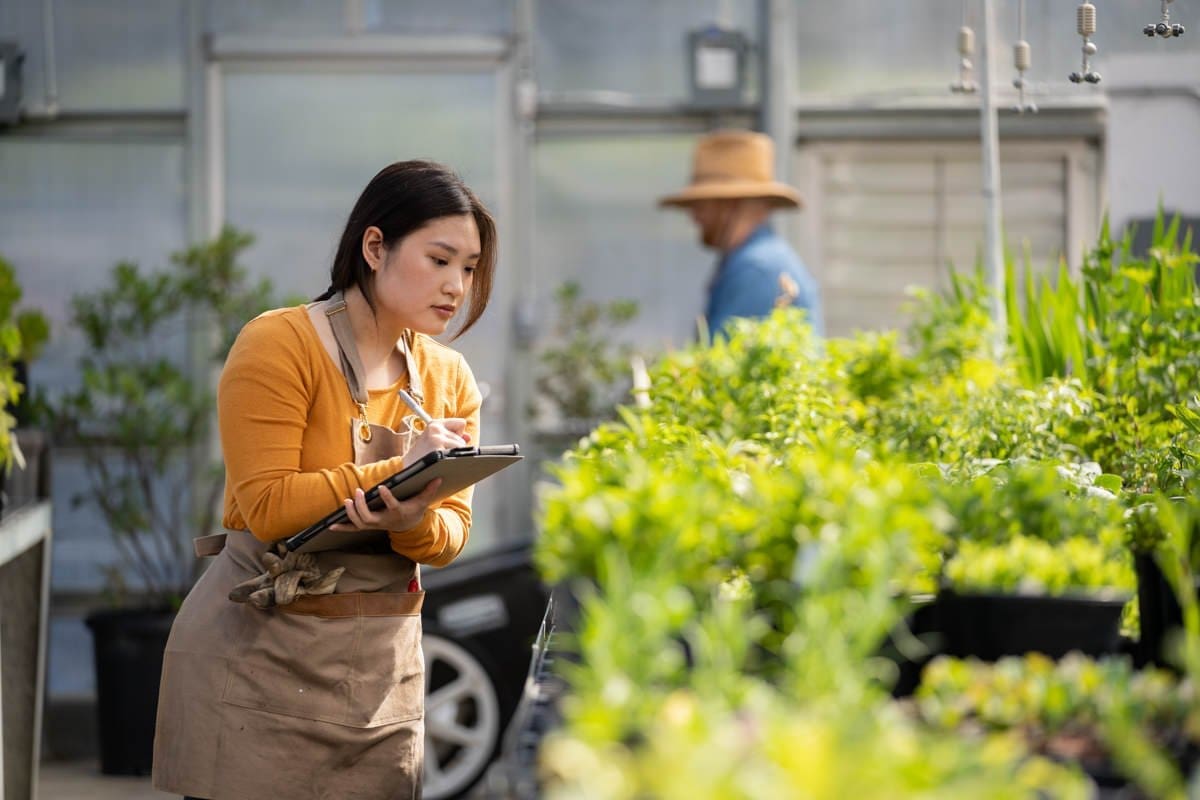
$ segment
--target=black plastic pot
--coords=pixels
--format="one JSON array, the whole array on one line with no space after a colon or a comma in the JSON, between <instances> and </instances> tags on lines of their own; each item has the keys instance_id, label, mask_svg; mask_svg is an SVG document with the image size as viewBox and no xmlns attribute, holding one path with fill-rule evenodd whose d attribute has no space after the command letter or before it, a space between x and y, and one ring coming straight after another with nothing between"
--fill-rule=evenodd
<instances>
[{"instance_id":1,"label":"black plastic pot","mask_svg":"<svg viewBox=\"0 0 1200 800\"><path fill-rule=\"evenodd\" d=\"M960 593L944 589L932 601L918 603L906 621L908 632L927 647L928 653L913 658L903 655L897 641L900 633L894 633L881 649L880 655L893 661L898 666L892 696L901 697L911 695L918 686L922 669L935 655L948 655L962 658L973 657L987 662L1037 651L1057 660L1073 650L1093 657L1127 652L1129 642L1120 636L1120 620L1125 600L1074 596L1044 596L989 593Z\"/></svg>"},{"instance_id":2,"label":"black plastic pot","mask_svg":"<svg viewBox=\"0 0 1200 800\"><path fill-rule=\"evenodd\" d=\"M1052 658L1059 658L1074 650L1093 657L1121 652L1120 619L1125 600L1075 596L1046 596L984 593L960 593L946 590L939 594L930 619L943 638L943 652L949 655L993 661L1006 656L1040 652Z\"/></svg>"},{"instance_id":3,"label":"black plastic pot","mask_svg":"<svg viewBox=\"0 0 1200 800\"><path fill-rule=\"evenodd\" d=\"M164 650L175 613L168 611L115 609L93 612L85 621L93 634L101 772L110 775L148 775L151 771L157 705Z\"/></svg>"},{"instance_id":4,"label":"black plastic pot","mask_svg":"<svg viewBox=\"0 0 1200 800\"><path fill-rule=\"evenodd\" d=\"M1183 615L1178 599L1153 556L1148 554L1135 554L1134 563L1138 584L1140 631L1137 649L1137 658L1140 666L1149 665L1172 667L1165 659L1163 649L1168 634L1174 629L1183 627ZM1200 598L1200 581L1195 588Z\"/></svg>"}]
</instances>

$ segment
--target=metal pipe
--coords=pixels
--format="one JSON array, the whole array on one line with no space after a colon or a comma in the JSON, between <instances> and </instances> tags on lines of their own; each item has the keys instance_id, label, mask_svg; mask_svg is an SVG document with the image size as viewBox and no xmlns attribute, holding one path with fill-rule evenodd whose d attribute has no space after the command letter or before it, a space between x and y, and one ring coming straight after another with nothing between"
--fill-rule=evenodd
<instances>
[{"instance_id":1,"label":"metal pipe","mask_svg":"<svg viewBox=\"0 0 1200 800\"><path fill-rule=\"evenodd\" d=\"M1007 329L1003 259L1001 191L999 153L998 115L994 100L993 79L995 63L993 0L982 0L983 10L982 16L981 125L981 135L983 180L982 193L985 209L985 239L984 262L987 284L991 291L991 311L995 329L995 352L999 353L1007 338Z\"/></svg>"},{"instance_id":2,"label":"metal pipe","mask_svg":"<svg viewBox=\"0 0 1200 800\"><path fill-rule=\"evenodd\" d=\"M58 111L58 93L54 3L53 0L43 0L42 7L43 12L44 64L45 77L44 82L44 107L40 116L49 119L57 115Z\"/></svg>"}]
</instances>

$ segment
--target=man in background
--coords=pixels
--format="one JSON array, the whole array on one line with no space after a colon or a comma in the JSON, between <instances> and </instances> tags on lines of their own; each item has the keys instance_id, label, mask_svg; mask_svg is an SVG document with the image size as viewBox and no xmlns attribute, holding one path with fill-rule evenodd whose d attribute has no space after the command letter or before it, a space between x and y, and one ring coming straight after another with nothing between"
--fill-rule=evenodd
<instances>
[{"instance_id":1,"label":"man in background","mask_svg":"<svg viewBox=\"0 0 1200 800\"><path fill-rule=\"evenodd\" d=\"M766 317L775 307L794 306L804 309L817 335L822 329L818 286L792 248L769 224L770 214L779 209L799 209L803 203L794 188L773 179L774 145L767 135L749 131L728 130L706 134L696 144L691 183L686 188L659 201L660 206L686 208L697 226L703 246L716 250L721 256L709 284L705 318L711 337L719 334L732 317Z\"/></svg>"}]
</instances>

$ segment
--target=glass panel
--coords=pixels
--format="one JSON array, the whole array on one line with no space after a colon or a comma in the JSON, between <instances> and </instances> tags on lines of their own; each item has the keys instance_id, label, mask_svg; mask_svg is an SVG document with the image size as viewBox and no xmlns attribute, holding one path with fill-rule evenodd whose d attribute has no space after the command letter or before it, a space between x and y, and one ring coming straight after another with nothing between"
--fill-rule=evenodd
<instances>
[{"instance_id":1,"label":"glass panel","mask_svg":"<svg viewBox=\"0 0 1200 800\"><path fill-rule=\"evenodd\" d=\"M77 385L81 337L68 326L71 296L106 284L111 267L120 260L131 260L148 269L164 263L168 254L185 244L184 149L182 143L54 141L0 138L0 253L13 264L24 290L22 305L41 309L51 321L52 336L43 355L31 365L31 382L50 392ZM102 567L116 560L116 552L97 512L92 507L72 507L72 494L86 479L79 461L70 450L54 452L52 477L55 529L53 584L56 590L98 591L103 585Z\"/></svg>"},{"instance_id":2,"label":"glass panel","mask_svg":"<svg viewBox=\"0 0 1200 800\"><path fill-rule=\"evenodd\" d=\"M41 308L51 321L52 337L44 356L32 365L34 381L51 389L73 385L76 377L75 362L82 340L67 327L72 293L94 289L106 282L110 268L120 260L132 260L149 269L166 262L167 255L185 244L184 146L180 143L127 142L121 143L28 139L13 137L0 139L0 251L13 265L24 289L23 304Z\"/></svg>"},{"instance_id":3,"label":"glass panel","mask_svg":"<svg viewBox=\"0 0 1200 800\"><path fill-rule=\"evenodd\" d=\"M318 294L327 286L329 265L348 212L367 181L387 163L410 158L430 158L452 165L486 202L494 203L497 196L494 156L495 80L492 75L323 74L231 72L225 84L227 221L254 233L258 238L247 254L247 263L282 289L308 295ZM263 135L272 130L287 130L287 136Z\"/></svg>"},{"instance_id":4,"label":"glass panel","mask_svg":"<svg viewBox=\"0 0 1200 800\"><path fill-rule=\"evenodd\" d=\"M515 0L440 0L436 3L430 3L426 0L365 0L363 14L367 30L407 33L421 33L442 35L483 34L507 34L512 31Z\"/></svg>"},{"instance_id":5,"label":"glass panel","mask_svg":"<svg viewBox=\"0 0 1200 800\"><path fill-rule=\"evenodd\" d=\"M374 174L387 163L410 158L429 158L451 165L498 216L497 138L497 78L492 74L384 74L376 72L300 73L231 72L225 82L226 156L225 168L227 220L257 236L244 261L254 273L270 277L280 290L311 298L328 286L330 264L346 218L359 193ZM451 344L467 358L479 382L492 390L484 405L483 438L492 443L506 441L504 371L510 341L511 265L500 264L490 310L464 338ZM473 552L498 536L492 521L499 509L494 498L504 496L511 477L502 474L478 487L474 501L476 522L471 539ZM263 135L281 129L287 136Z\"/></svg>"},{"instance_id":6,"label":"glass panel","mask_svg":"<svg viewBox=\"0 0 1200 800\"><path fill-rule=\"evenodd\" d=\"M345 29L345 5L339 0L228 0L208 0L207 30L212 33L281 33L307 35L342 33Z\"/></svg>"},{"instance_id":7,"label":"glass panel","mask_svg":"<svg viewBox=\"0 0 1200 800\"><path fill-rule=\"evenodd\" d=\"M0 2L0 37L15 41L26 56L21 67L22 76L22 109L39 108L44 107L44 41L41 3L27 2Z\"/></svg>"},{"instance_id":8,"label":"glass panel","mask_svg":"<svg viewBox=\"0 0 1200 800\"><path fill-rule=\"evenodd\" d=\"M459 34L505 34L511 32L514 0L442 0L436 4L417 0L359 0L361 23L367 32L450 35ZM209 0L208 29L215 33L281 33L305 35L342 34L346 32L349 15L346 0Z\"/></svg>"},{"instance_id":9,"label":"glass panel","mask_svg":"<svg viewBox=\"0 0 1200 800\"><path fill-rule=\"evenodd\" d=\"M881 3L876 0L822 0L798 3L797 14L799 34L797 86L801 92L887 93L898 89L949 94L948 87L958 76L957 30L963 23L963 1L907 0L902 3ZM1059 0L1026 0L1026 38L1032 50L1032 68L1026 75L1037 89L1052 85L1055 92L1090 90L1068 83L1067 74L1080 69L1082 40L1076 31L1076 3ZM1095 69L1103 74L1105 58L1118 53L1149 52L1196 52L1200 45L1190 34L1176 40L1151 42L1141 33L1143 25L1159 20L1159 3L1106 3L1098 4ZM994 3L997 32L997 85L1007 90L1014 75L1012 45L1017 40L1018 0L998 0ZM979 0L969 0L967 24L976 31L976 81L982 48ZM1190 23L1177 7L1174 16L1186 25Z\"/></svg>"},{"instance_id":10,"label":"glass panel","mask_svg":"<svg viewBox=\"0 0 1200 800\"><path fill-rule=\"evenodd\" d=\"M187 54L183 0L113 0L101 4L90 0L55 0L54 30L59 107L65 111L143 111L182 110L184 106L184 65ZM25 108L39 108L45 106L46 55L42 3L26 2L0 4L0 31L15 35L26 56L23 66Z\"/></svg>"},{"instance_id":11,"label":"glass panel","mask_svg":"<svg viewBox=\"0 0 1200 800\"><path fill-rule=\"evenodd\" d=\"M682 134L551 137L540 142L536 151L536 217L538 221L535 255L537 308L553 310L553 293L563 280L577 281L586 299L602 302L618 299L637 299L641 311L624 336L645 346L649 355L671 345L682 345L694 339L696 317L703 312L705 285L715 264L715 256L700 248L691 221L684 212L656 208L657 198L684 186L689 176L694 136ZM540 328L547 334L551 321L544 318Z\"/></svg>"},{"instance_id":12,"label":"glass panel","mask_svg":"<svg viewBox=\"0 0 1200 800\"><path fill-rule=\"evenodd\" d=\"M601 3L590 0L555 0L537 4L536 69L540 89L550 91L601 90L627 92L640 98L679 102L689 96L686 47L688 32L721 21L745 34L752 42L759 39L757 7L755 0L657 0L651 3L640 0L611 0Z\"/></svg>"}]
</instances>

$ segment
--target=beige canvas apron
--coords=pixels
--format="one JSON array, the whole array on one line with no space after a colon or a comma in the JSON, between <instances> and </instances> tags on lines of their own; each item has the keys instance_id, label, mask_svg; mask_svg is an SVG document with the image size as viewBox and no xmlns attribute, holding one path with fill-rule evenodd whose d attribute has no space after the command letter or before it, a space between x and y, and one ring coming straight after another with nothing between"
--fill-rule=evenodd
<instances>
[{"instance_id":1,"label":"beige canvas apron","mask_svg":"<svg viewBox=\"0 0 1200 800\"><path fill-rule=\"evenodd\" d=\"M353 552L329 551L314 553L322 573L339 566L346 568L332 595L300 597L287 606L264 609L228 600L230 588L262 571L258 560L270 546L246 531L230 531L218 556L187 597L172 628L164 659L154 752L154 786L160 790L214 800L262 800L276 796L297 800L384 800L420 797L423 753L424 671L421 650L421 591L408 591L419 570L413 561L391 551L382 532L379 545ZM405 452L415 432L409 424L400 432L366 422L364 375L339 295L324 307L338 342L344 375L361 413L351 424L356 463L365 463ZM421 394L410 346L404 346L411 391Z\"/></svg>"}]
</instances>

